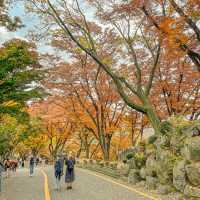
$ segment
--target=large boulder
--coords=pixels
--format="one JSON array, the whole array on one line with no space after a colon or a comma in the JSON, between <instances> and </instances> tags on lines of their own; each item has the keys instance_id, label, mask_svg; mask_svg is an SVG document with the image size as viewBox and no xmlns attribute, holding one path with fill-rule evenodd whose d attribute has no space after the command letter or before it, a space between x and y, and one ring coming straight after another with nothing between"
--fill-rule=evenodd
<instances>
[{"instance_id":1,"label":"large boulder","mask_svg":"<svg viewBox=\"0 0 200 200\"><path fill-rule=\"evenodd\" d=\"M123 176L128 177L128 175L130 171L129 167L130 166L126 165L124 167L119 170L120 176Z\"/></svg>"},{"instance_id":2,"label":"large boulder","mask_svg":"<svg viewBox=\"0 0 200 200\"><path fill-rule=\"evenodd\" d=\"M145 149L145 153L148 157L149 156L153 154L155 154L156 150L155 145L153 144L147 144Z\"/></svg>"},{"instance_id":3,"label":"large boulder","mask_svg":"<svg viewBox=\"0 0 200 200\"><path fill-rule=\"evenodd\" d=\"M146 185L146 182L144 180L139 182L135 185L138 187L142 187L143 189Z\"/></svg>"},{"instance_id":4,"label":"large boulder","mask_svg":"<svg viewBox=\"0 0 200 200\"><path fill-rule=\"evenodd\" d=\"M147 173L146 174L146 170L143 166L143 168L141 168L139 173L141 178L144 179L146 179Z\"/></svg>"},{"instance_id":5,"label":"large boulder","mask_svg":"<svg viewBox=\"0 0 200 200\"><path fill-rule=\"evenodd\" d=\"M200 188L194 187L190 185L186 185L185 189L184 190L184 195L188 196L186 197L191 197L200 198Z\"/></svg>"},{"instance_id":6,"label":"large boulder","mask_svg":"<svg viewBox=\"0 0 200 200\"><path fill-rule=\"evenodd\" d=\"M127 163L129 167L129 169L137 169L137 167L136 162L134 158L133 158L129 160L128 159Z\"/></svg>"},{"instance_id":7,"label":"large boulder","mask_svg":"<svg viewBox=\"0 0 200 200\"><path fill-rule=\"evenodd\" d=\"M146 188L149 190L155 190L157 187L158 183L158 179L154 177L148 176L146 178Z\"/></svg>"},{"instance_id":8,"label":"large boulder","mask_svg":"<svg viewBox=\"0 0 200 200\"><path fill-rule=\"evenodd\" d=\"M153 154L149 156L146 161L146 175L151 176L155 176L156 174L156 169L157 163L155 159L155 157Z\"/></svg>"},{"instance_id":9,"label":"large boulder","mask_svg":"<svg viewBox=\"0 0 200 200\"><path fill-rule=\"evenodd\" d=\"M191 126L187 126L183 128L182 127L181 133L187 137L189 137L200 136L200 125L191 125L193 126L189 125Z\"/></svg>"},{"instance_id":10,"label":"large boulder","mask_svg":"<svg viewBox=\"0 0 200 200\"><path fill-rule=\"evenodd\" d=\"M170 140L170 149L174 151L172 152L180 153L181 150L184 146L185 136L180 134L177 134L177 132L173 132L175 133L173 134Z\"/></svg>"},{"instance_id":11,"label":"large boulder","mask_svg":"<svg viewBox=\"0 0 200 200\"><path fill-rule=\"evenodd\" d=\"M166 196L166 200L190 200L188 198L186 199L182 193L177 192L173 192L171 193Z\"/></svg>"},{"instance_id":12,"label":"large boulder","mask_svg":"<svg viewBox=\"0 0 200 200\"><path fill-rule=\"evenodd\" d=\"M185 145L185 140L188 139L189 139L196 136L200 136L200 125L188 125L190 126L186 126L179 131L174 131L172 135L171 134L170 144L170 148L175 152L179 154L180 153L184 156L182 153L183 152L182 150Z\"/></svg>"},{"instance_id":13,"label":"large boulder","mask_svg":"<svg viewBox=\"0 0 200 200\"><path fill-rule=\"evenodd\" d=\"M162 136L158 137L154 143L154 144L156 147L156 149L165 148L170 146L170 136L166 135L160 135Z\"/></svg>"},{"instance_id":14,"label":"large boulder","mask_svg":"<svg viewBox=\"0 0 200 200\"><path fill-rule=\"evenodd\" d=\"M198 135L197 137L187 138L185 142L184 154L187 160L192 161L200 161L200 138Z\"/></svg>"},{"instance_id":15,"label":"large boulder","mask_svg":"<svg viewBox=\"0 0 200 200\"><path fill-rule=\"evenodd\" d=\"M159 184L157 190L158 193L164 195L171 193L173 191L173 187L169 185L163 185Z\"/></svg>"},{"instance_id":16,"label":"large boulder","mask_svg":"<svg viewBox=\"0 0 200 200\"><path fill-rule=\"evenodd\" d=\"M159 149L161 150L159 152L158 150L156 157L157 155L157 162L156 169L156 173L160 183L163 184L167 184L171 185L173 181L173 168L176 161L177 157L168 150Z\"/></svg>"},{"instance_id":17,"label":"large boulder","mask_svg":"<svg viewBox=\"0 0 200 200\"><path fill-rule=\"evenodd\" d=\"M200 162L196 163L194 163L187 165L186 164L185 170L186 168L187 177L190 183L195 186L200 186Z\"/></svg>"},{"instance_id":18,"label":"large boulder","mask_svg":"<svg viewBox=\"0 0 200 200\"><path fill-rule=\"evenodd\" d=\"M179 191L183 192L185 188L186 184L186 169L185 171L186 161L184 160L177 162L174 167L173 170L173 184L175 188Z\"/></svg>"},{"instance_id":19,"label":"large boulder","mask_svg":"<svg viewBox=\"0 0 200 200\"><path fill-rule=\"evenodd\" d=\"M128 182L132 184L135 184L141 181L141 178L139 174L139 170L135 169L131 169L129 174L128 177Z\"/></svg>"}]
</instances>

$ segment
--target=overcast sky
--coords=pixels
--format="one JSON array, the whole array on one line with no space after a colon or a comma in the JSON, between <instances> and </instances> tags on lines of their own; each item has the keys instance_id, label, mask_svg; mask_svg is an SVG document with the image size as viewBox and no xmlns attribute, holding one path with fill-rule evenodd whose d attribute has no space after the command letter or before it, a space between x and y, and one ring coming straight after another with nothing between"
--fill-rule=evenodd
<instances>
[{"instance_id":1,"label":"overcast sky","mask_svg":"<svg viewBox=\"0 0 200 200\"><path fill-rule=\"evenodd\" d=\"M11 32L7 31L4 27L0 27L0 34L1 32L0 42L1 44L6 41L12 38L18 38L25 39L29 38L27 36L28 32L30 29L34 29L34 25L35 26L40 22L38 18L34 15L29 13L26 13L25 10L24 6L22 2L17 2L19 3L15 3L10 9L10 12L9 12L11 16L19 16L25 26L24 28L19 29L15 32ZM37 43L38 49L39 51L43 53L48 52L53 52L53 48L49 46L44 44L44 42L40 42L42 43ZM92 13L91 14L91 9L89 9L86 7L84 7L84 10L89 18L91 17ZM79 0L80 3L83 0Z\"/></svg>"},{"instance_id":2,"label":"overcast sky","mask_svg":"<svg viewBox=\"0 0 200 200\"><path fill-rule=\"evenodd\" d=\"M13 16L18 16L21 18L22 22L25 26L26 27L18 29L16 32L9 32L6 28L2 27L0 27L0 31L1 35L0 38L0 42L1 44L6 41L12 38L18 38L27 40L28 38L27 34L30 29L34 29L34 25L35 26L40 23L40 22L36 15L25 12L25 10L24 6L22 2L17 2L19 3L16 3L11 7L9 12L10 16L15 17ZM39 42L41 43L37 43L38 49L40 52L44 53L48 52L52 53L53 52L53 48L44 44L44 42Z\"/></svg>"}]
</instances>

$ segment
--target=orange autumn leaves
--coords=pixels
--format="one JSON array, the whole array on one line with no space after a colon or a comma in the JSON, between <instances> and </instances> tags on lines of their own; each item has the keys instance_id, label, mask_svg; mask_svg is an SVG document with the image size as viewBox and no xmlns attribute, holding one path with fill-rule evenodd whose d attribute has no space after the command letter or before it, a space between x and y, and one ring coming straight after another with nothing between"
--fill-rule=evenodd
<instances>
[{"instance_id":1,"label":"orange autumn leaves","mask_svg":"<svg viewBox=\"0 0 200 200\"><path fill-rule=\"evenodd\" d=\"M192 120L198 117L199 109L199 73L193 69L198 65L199 45L196 37L185 17L181 16L171 2L173 0L165 1L127 1L121 2L109 0L90 0L91 6L98 5L94 9L98 12L94 14L99 23L90 22L84 12L77 10L73 7L69 9L58 9L58 14L66 24L79 45L76 46L73 39L63 32L62 27L54 32L53 37L52 46L66 54L68 53L72 56L69 62L60 62L53 68L49 72L47 80L43 84L54 96L54 103L60 100L59 104L65 112L64 116L72 123L75 128L87 129L96 140L91 146L98 146L105 159L108 159L115 140L120 141L122 146L126 146L122 140L118 140L123 131L131 137L132 142L128 139L126 143L134 145L133 138L136 130L142 135L143 124L147 126L150 120L155 130L159 130L159 124L161 120L166 120L169 116L180 114L191 117ZM141 113L146 114L147 118L139 123L141 127L135 125L135 121L131 119L126 121L126 116L130 117L130 111L126 106L126 104ZM191 6L196 1L190 1L188 5L185 1L184 6L180 5L184 12L195 20L192 11L189 12ZM125 104L116 92L116 87L126 103ZM70 19L70 23L64 18L65 14ZM153 117L147 113L154 113ZM107 28L103 27L108 24Z\"/></svg>"}]
</instances>

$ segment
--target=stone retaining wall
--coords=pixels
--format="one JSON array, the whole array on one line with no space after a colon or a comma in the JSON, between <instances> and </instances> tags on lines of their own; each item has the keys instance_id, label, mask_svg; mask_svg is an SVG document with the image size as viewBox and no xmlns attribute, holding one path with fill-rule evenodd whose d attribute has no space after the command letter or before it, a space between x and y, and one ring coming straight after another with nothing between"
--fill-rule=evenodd
<instances>
[{"instance_id":1,"label":"stone retaining wall","mask_svg":"<svg viewBox=\"0 0 200 200\"><path fill-rule=\"evenodd\" d=\"M128 160L126 164L120 163L112 163L100 161L84 160L78 163L79 166L88 169L108 175L112 177L121 179L134 185L136 184L146 188L148 190L156 190L158 194L166 195L166 199L175 200L200 200L200 125L193 126L187 126L178 131L173 130L169 133L162 135L150 140L141 146L137 146L133 152L133 157Z\"/></svg>"}]
</instances>

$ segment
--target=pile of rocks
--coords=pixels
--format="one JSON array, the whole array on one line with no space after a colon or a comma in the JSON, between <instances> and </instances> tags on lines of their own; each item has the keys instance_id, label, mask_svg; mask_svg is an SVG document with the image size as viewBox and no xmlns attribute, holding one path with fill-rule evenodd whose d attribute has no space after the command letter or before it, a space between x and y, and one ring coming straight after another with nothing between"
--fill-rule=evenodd
<instances>
[{"instance_id":1,"label":"pile of rocks","mask_svg":"<svg viewBox=\"0 0 200 200\"><path fill-rule=\"evenodd\" d=\"M116 178L120 178L125 181L138 186L144 187L149 190L154 190L160 194L165 195L166 199L175 200L195 200L200 199L200 124L186 126L180 129L173 128L158 136L152 136L148 141L140 143L139 145L132 150L132 155L127 156L128 159L126 163L118 163L114 162L112 163L103 161L85 160L78 164L82 166L82 167L101 172Z\"/></svg>"},{"instance_id":2,"label":"pile of rocks","mask_svg":"<svg viewBox=\"0 0 200 200\"><path fill-rule=\"evenodd\" d=\"M120 176L120 171L122 170L118 170L117 167L117 162L111 162L100 160L85 159L83 160L79 160L77 165L82 168L88 169L94 171L99 172L112 177L115 178L119 178Z\"/></svg>"},{"instance_id":3,"label":"pile of rocks","mask_svg":"<svg viewBox=\"0 0 200 200\"><path fill-rule=\"evenodd\" d=\"M189 199L193 200L200 199L200 125L194 125L185 127L180 130L171 130L171 132L161 135L156 138L152 139L136 148L132 158L126 162L128 163L124 168L124 173L121 174L122 177L127 177L128 182L132 184L138 184L145 187L150 190L157 190L158 193L163 194L169 194L170 199ZM175 198L171 198L172 195Z\"/></svg>"}]
</instances>

